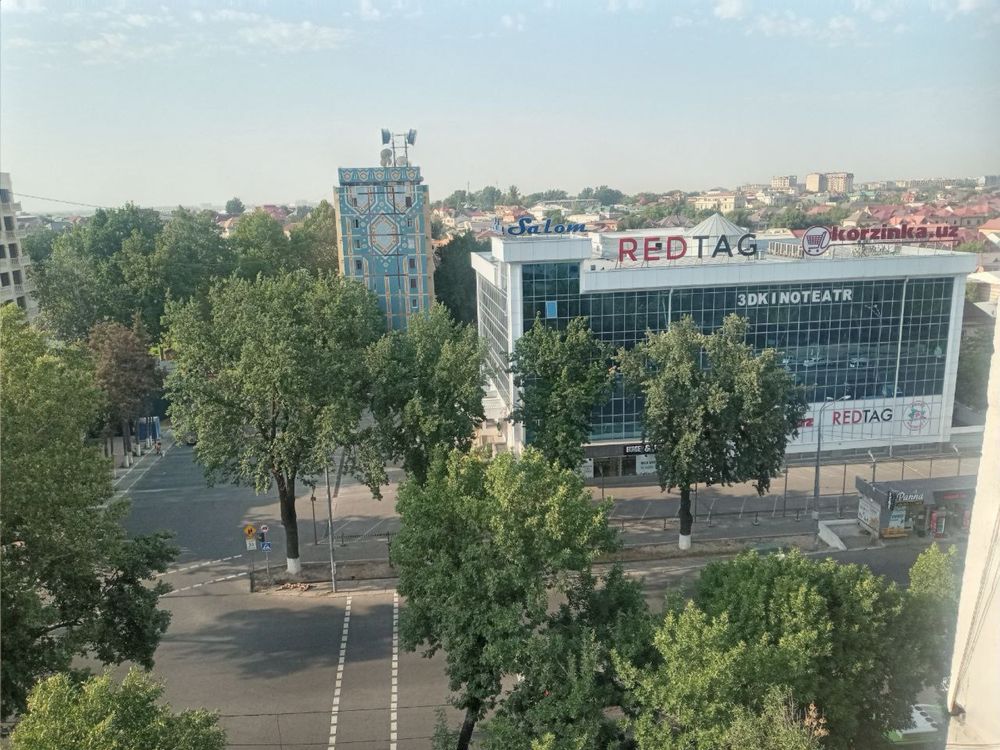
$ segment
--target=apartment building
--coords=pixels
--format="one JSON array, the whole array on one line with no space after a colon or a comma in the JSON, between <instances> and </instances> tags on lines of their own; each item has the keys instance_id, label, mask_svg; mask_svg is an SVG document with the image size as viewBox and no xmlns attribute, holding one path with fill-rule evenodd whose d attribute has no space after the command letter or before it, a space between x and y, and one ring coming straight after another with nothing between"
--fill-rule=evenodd
<instances>
[{"instance_id":1,"label":"apartment building","mask_svg":"<svg viewBox=\"0 0 1000 750\"><path fill-rule=\"evenodd\" d=\"M830 193L847 194L853 192L854 174L847 172L826 173L827 188Z\"/></svg>"},{"instance_id":2,"label":"apartment building","mask_svg":"<svg viewBox=\"0 0 1000 750\"><path fill-rule=\"evenodd\" d=\"M771 177L771 188L777 190L786 190L795 188L797 185L797 175L781 175Z\"/></svg>"},{"instance_id":3,"label":"apartment building","mask_svg":"<svg viewBox=\"0 0 1000 750\"><path fill-rule=\"evenodd\" d=\"M827 176L822 173L811 173L806 176L805 185L806 192L815 193L826 192L828 188L827 183Z\"/></svg>"},{"instance_id":4,"label":"apartment building","mask_svg":"<svg viewBox=\"0 0 1000 750\"><path fill-rule=\"evenodd\" d=\"M737 209L741 209L746 207L746 199L744 195L740 193L730 192L710 192L697 197L693 202L696 210L710 210L728 213Z\"/></svg>"},{"instance_id":5,"label":"apartment building","mask_svg":"<svg viewBox=\"0 0 1000 750\"><path fill-rule=\"evenodd\" d=\"M29 278L30 258L23 252L22 243L23 233L18 227L16 212L20 210L20 204L15 202L9 173L0 173L0 304L14 303L26 310L29 319L38 314L37 302L34 297L34 287Z\"/></svg>"}]
</instances>

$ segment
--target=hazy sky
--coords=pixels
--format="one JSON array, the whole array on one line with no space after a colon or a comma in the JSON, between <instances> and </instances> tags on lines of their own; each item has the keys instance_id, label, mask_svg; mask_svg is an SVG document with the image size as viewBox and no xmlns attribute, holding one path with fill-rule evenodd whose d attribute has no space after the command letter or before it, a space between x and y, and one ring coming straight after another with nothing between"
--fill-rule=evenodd
<instances>
[{"instance_id":1,"label":"hazy sky","mask_svg":"<svg viewBox=\"0 0 1000 750\"><path fill-rule=\"evenodd\" d=\"M236 194L249 203L318 199L330 193L338 167L377 164L380 127L419 130L412 161L421 166L434 199L459 187L517 184L523 192L605 183L629 192L697 189L768 180L772 174L848 170L860 180L1000 173L1000 0L592 0L505 1L415 0L172 2L0 0L0 170L12 172L14 191L102 205L221 203ZM25 210L67 208L21 197Z\"/></svg>"}]
</instances>

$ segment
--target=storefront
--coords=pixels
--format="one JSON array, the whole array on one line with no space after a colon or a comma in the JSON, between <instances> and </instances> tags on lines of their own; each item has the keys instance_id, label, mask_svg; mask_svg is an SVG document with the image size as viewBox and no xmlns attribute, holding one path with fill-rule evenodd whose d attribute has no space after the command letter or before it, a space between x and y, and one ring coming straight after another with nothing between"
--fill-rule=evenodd
<instances>
[{"instance_id":1,"label":"storefront","mask_svg":"<svg viewBox=\"0 0 1000 750\"><path fill-rule=\"evenodd\" d=\"M975 475L872 483L858 476L855 485L859 495L858 521L866 529L882 538L892 538L930 535L936 538L952 538L968 533L976 485Z\"/></svg>"},{"instance_id":2,"label":"storefront","mask_svg":"<svg viewBox=\"0 0 1000 750\"><path fill-rule=\"evenodd\" d=\"M659 332L686 316L707 332L718 328L727 314L737 313L748 321L747 341L756 349L775 348L781 352L782 362L804 390L810 407L788 447L789 454L814 452L820 430L825 451L854 451L893 446L935 446L949 442L966 275L975 268L975 257L938 248L896 245L823 247L809 255L790 238L756 238L717 215L692 229L638 230L626 233L582 233L580 227L517 226L492 240L491 251L471 256L477 280L479 330L487 349L487 375L496 396L488 411L508 416L519 394L507 369L514 342L540 318L545 325L562 330L577 316L586 317L593 333L615 349L633 347L648 331ZM654 472L629 449L642 441L642 399L618 382L608 401L593 412L591 439L585 450L596 476L631 476ZM509 449L516 451L526 442L522 429L516 424L506 434Z\"/></svg>"}]
</instances>

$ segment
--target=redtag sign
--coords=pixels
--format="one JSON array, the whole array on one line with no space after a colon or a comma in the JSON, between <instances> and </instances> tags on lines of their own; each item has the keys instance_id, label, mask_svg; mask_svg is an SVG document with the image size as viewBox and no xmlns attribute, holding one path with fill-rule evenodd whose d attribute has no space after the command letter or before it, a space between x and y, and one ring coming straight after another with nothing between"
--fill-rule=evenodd
<instances>
[{"instance_id":1,"label":"redtag sign","mask_svg":"<svg viewBox=\"0 0 1000 750\"><path fill-rule=\"evenodd\" d=\"M705 241L711 239L709 235L695 236L688 238L676 235L662 237L651 236L643 237L621 237L618 241L618 259L620 263L626 259L645 262L664 260L672 261L687 257L690 249L690 257L704 258L709 253ZM757 254L756 234L748 233L739 237L735 243L735 252L745 257L751 257ZM733 258L734 246L726 235L720 235L708 257L714 258L721 254Z\"/></svg>"}]
</instances>

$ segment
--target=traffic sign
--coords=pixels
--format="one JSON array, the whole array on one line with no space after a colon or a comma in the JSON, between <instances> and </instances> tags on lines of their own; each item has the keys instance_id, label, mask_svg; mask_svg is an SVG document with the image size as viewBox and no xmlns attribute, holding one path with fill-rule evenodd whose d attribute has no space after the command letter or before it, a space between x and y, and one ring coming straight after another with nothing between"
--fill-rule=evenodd
<instances>
[{"instance_id":1,"label":"traffic sign","mask_svg":"<svg viewBox=\"0 0 1000 750\"><path fill-rule=\"evenodd\" d=\"M255 536L256 532L256 528L251 524L247 524L243 527L243 531L247 539L251 539Z\"/></svg>"},{"instance_id":2,"label":"traffic sign","mask_svg":"<svg viewBox=\"0 0 1000 750\"><path fill-rule=\"evenodd\" d=\"M261 525L260 530L261 532L266 533L269 531L269 526L265 524Z\"/></svg>"},{"instance_id":3,"label":"traffic sign","mask_svg":"<svg viewBox=\"0 0 1000 750\"><path fill-rule=\"evenodd\" d=\"M249 537L246 541L246 547L247 551L253 551L257 549L257 540Z\"/></svg>"},{"instance_id":4,"label":"traffic sign","mask_svg":"<svg viewBox=\"0 0 1000 750\"><path fill-rule=\"evenodd\" d=\"M261 545L261 549L266 552L271 550L273 544L269 541L264 541Z\"/></svg>"}]
</instances>

